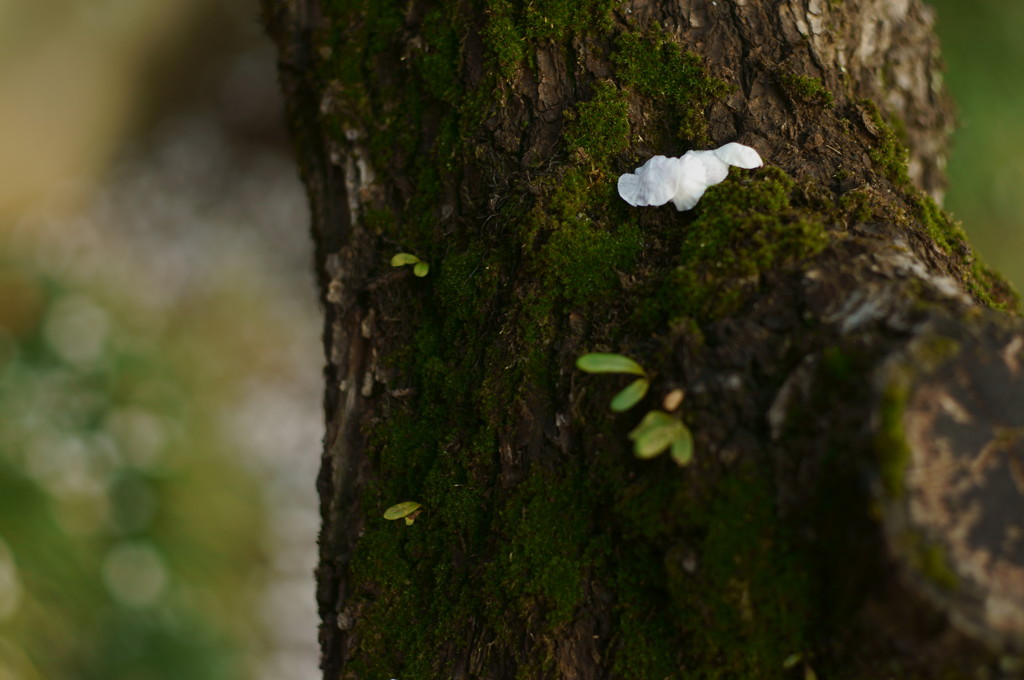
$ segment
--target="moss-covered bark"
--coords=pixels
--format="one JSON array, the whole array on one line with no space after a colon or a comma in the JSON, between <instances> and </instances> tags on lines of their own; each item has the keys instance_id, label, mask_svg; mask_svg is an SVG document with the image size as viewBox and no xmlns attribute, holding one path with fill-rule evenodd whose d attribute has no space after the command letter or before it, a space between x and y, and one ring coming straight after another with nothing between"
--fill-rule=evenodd
<instances>
[{"instance_id":1,"label":"moss-covered bark","mask_svg":"<svg viewBox=\"0 0 1024 680\"><path fill-rule=\"evenodd\" d=\"M945 618L975 609L986 579L974 579L970 593L933 598L934 589L952 589L960 562L943 559L942 528L907 544L900 529L918 530L899 493L913 458L905 411L920 405L909 355L922 334L1001 327L990 342L1007 344L1005 325L980 307L1015 308L1007 286L975 260L960 230L924 191L941 191L940 156L950 110L938 85L934 38L919 3L263 0L269 29L281 48L283 82L312 209L326 320L328 431L320 480L323 516L319 591L325 678L796 678L813 669L821 678L970 678L1019 641L1019 631L978 636L978 617L957 630ZM675 155L732 141L755 146L768 167L731 173L692 212L630 208L615 193L615 178L655 153ZM695 435L695 462L680 469L667 458L634 459L627 433L671 392L684 390L682 406L673 410ZM623 353L640 361L653 384L646 399L625 414L612 414L608 400L629 378L589 376L574 370L575 357L590 350ZM403 500L424 506L413 524L384 521L384 509ZM410 252L431 266L419 279L410 268L392 269L394 253Z\"/></svg>"}]
</instances>

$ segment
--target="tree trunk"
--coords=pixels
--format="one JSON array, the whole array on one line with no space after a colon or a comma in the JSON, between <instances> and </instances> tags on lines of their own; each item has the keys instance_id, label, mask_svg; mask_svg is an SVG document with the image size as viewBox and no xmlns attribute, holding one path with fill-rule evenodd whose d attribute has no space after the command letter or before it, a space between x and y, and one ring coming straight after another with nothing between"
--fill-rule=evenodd
<instances>
[{"instance_id":1,"label":"tree trunk","mask_svg":"<svg viewBox=\"0 0 1024 680\"><path fill-rule=\"evenodd\" d=\"M937 207L950 114L929 13L917 0L660 1L476 0L264 0L265 21L280 50L282 83L310 202L325 320L327 430L319 486L323 521L318 587L325 678L637 678L965 678L1010 676L1024 640L1024 375L1024 333L1011 290L976 261L958 226ZM673 156L734 141L757 148L767 167L732 171L690 211L630 207L615 194L616 178L656 154ZM636 376L590 375L574 368L577 356L596 351L625 354L641 364L651 389L637 407L615 414L608 400ZM680 468L669 454L640 461L629 435L648 413L658 412L675 441L693 432L693 461ZM386 509L406 500L422 504L413 524L383 519ZM402 251L430 265L425 277L389 262Z\"/></svg>"}]
</instances>

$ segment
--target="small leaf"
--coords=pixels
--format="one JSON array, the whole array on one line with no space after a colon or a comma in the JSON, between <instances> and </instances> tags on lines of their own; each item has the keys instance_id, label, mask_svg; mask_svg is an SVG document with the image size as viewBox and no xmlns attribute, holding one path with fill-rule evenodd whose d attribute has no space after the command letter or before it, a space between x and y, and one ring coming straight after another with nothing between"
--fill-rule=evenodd
<instances>
[{"instance_id":1,"label":"small leaf","mask_svg":"<svg viewBox=\"0 0 1024 680\"><path fill-rule=\"evenodd\" d=\"M420 503L412 501L406 501L392 506L387 509L383 515L384 519L391 520L395 520L405 518L418 510L422 507ZM407 518L407 524L412 524L410 523Z\"/></svg>"},{"instance_id":2,"label":"small leaf","mask_svg":"<svg viewBox=\"0 0 1024 680\"><path fill-rule=\"evenodd\" d=\"M693 454L693 441L691 432L684 424L680 423L680 429L671 446L671 455L674 461L680 466L685 466L691 462Z\"/></svg>"},{"instance_id":3,"label":"small leaf","mask_svg":"<svg viewBox=\"0 0 1024 680\"><path fill-rule=\"evenodd\" d=\"M429 270L429 264L425 262L420 261L415 264L413 270L415 277L424 277L428 274Z\"/></svg>"},{"instance_id":4,"label":"small leaf","mask_svg":"<svg viewBox=\"0 0 1024 680\"><path fill-rule=\"evenodd\" d=\"M647 430L635 440L634 449L635 454L638 458L645 459L653 458L665 451L672 443L676 435L670 427L658 427Z\"/></svg>"},{"instance_id":5,"label":"small leaf","mask_svg":"<svg viewBox=\"0 0 1024 680\"><path fill-rule=\"evenodd\" d=\"M805 664L804 669L804 680L817 680L818 676L813 669L809 664Z\"/></svg>"},{"instance_id":6,"label":"small leaf","mask_svg":"<svg viewBox=\"0 0 1024 680\"><path fill-rule=\"evenodd\" d=\"M643 399L648 390L649 382L647 378L638 378L617 394L611 401L611 410L617 412L622 412L630 409Z\"/></svg>"},{"instance_id":7,"label":"small leaf","mask_svg":"<svg viewBox=\"0 0 1024 680\"><path fill-rule=\"evenodd\" d=\"M669 426L679 421L663 411L655 410L648 412L639 424L628 434L629 438L635 440L640 436L643 431L654 428Z\"/></svg>"},{"instance_id":8,"label":"small leaf","mask_svg":"<svg viewBox=\"0 0 1024 680\"><path fill-rule=\"evenodd\" d=\"M664 412L655 410L648 413L638 426L628 435L634 442L634 452L637 457L645 459L657 456L670 446L679 434L680 429L684 427L680 421Z\"/></svg>"},{"instance_id":9,"label":"small leaf","mask_svg":"<svg viewBox=\"0 0 1024 680\"><path fill-rule=\"evenodd\" d=\"M803 653L793 653L786 658L783 663L783 668L788 669L792 668L802 661L803 657Z\"/></svg>"},{"instance_id":10,"label":"small leaf","mask_svg":"<svg viewBox=\"0 0 1024 680\"><path fill-rule=\"evenodd\" d=\"M673 459L680 465L687 464L692 456L692 437L688 429L678 418L662 411L654 410L647 414L641 422L628 436L634 443L634 452L637 457L646 459L655 457L671 446Z\"/></svg>"},{"instance_id":11,"label":"small leaf","mask_svg":"<svg viewBox=\"0 0 1024 680\"><path fill-rule=\"evenodd\" d=\"M577 368L589 373L625 373L646 377L646 372L638 363L631 359L622 355L606 353L588 353L579 357L576 362Z\"/></svg>"},{"instance_id":12,"label":"small leaf","mask_svg":"<svg viewBox=\"0 0 1024 680\"><path fill-rule=\"evenodd\" d=\"M400 252L392 257L390 263L392 267L398 267L406 265L419 263L420 259L416 256L410 253Z\"/></svg>"}]
</instances>

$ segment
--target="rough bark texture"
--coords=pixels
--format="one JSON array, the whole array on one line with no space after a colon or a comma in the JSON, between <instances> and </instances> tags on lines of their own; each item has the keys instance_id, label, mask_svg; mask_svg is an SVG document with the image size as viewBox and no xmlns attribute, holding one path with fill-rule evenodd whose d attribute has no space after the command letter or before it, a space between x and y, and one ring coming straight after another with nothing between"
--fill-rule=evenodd
<instances>
[{"instance_id":1,"label":"rough bark texture","mask_svg":"<svg viewBox=\"0 0 1024 680\"><path fill-rule=\"evenodd\" d=\"M951 678L1011 676L1024 639L1024 465L1022 461L1024 327L1011 315L1017 303L1002 281L976 262L957 225L937 207L949 113L928 12L917 0L803 1L475 1L264 0L265 20L280 49L282 81L313 212L325 325L327 432L319 485L323 517L318 588L325 678L781 678ZM615 196L615 178L657 153L674 155L731 141L755 146L768 167L732 173L690 212L630 208ZM665 456L644 462L633 457L628 432L675 389L686 395L675 415L694 433L695 461L681 469ZM636 358L652 379L647 399L624 415L610 412L607 401L628 379L579 373L573 361L587 351L612 351ZM382 520L385 508L412 499L424 505L413 525ZM397 252L412 252L431 265L426 278L388 265Z\"/></svg>"}]
</instances>

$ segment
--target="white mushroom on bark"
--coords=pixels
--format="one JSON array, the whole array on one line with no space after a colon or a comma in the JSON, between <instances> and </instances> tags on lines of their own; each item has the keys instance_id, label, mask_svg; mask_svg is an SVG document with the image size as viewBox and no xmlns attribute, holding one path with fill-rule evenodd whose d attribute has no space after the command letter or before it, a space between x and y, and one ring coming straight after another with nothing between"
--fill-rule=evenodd
<instances>
[{"instance_id":1,"label":"white mushroom on bark","mask_svg":"<svg viewBox=\"0 0 1024 680\"><path fill-rule=\"evenodd\" d=\"M631 174L623 174L618 179L618 194L629 204L635 206L659 206L671 201L679 211L689 210L695 206L707 188L722 181L727 177L729 165L747 169L763 166L763 162L755 149L735 142L726 144L714 150L689 151L679 158L671 158L659 155L653 157Z\"/></svg>"}]
</instances>

